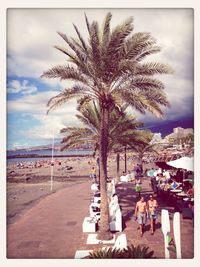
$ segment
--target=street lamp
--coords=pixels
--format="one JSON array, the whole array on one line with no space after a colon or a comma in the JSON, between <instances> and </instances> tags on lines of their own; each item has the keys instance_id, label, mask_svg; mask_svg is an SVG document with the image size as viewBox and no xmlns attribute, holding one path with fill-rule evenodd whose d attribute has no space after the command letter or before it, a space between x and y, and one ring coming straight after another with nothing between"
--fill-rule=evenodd
<instances>
[{"instance_id":1,"label":"street lamp","mask_svg":"<svg viewBox=\"0 0 200 267\"><path fill-rule=\"evenodd\" d=\"M125 155L124 153L125 161L125 174L127 171L127 157L126 153L127 149L126 144L124 149Z\"/></svg>"}]
</instances>

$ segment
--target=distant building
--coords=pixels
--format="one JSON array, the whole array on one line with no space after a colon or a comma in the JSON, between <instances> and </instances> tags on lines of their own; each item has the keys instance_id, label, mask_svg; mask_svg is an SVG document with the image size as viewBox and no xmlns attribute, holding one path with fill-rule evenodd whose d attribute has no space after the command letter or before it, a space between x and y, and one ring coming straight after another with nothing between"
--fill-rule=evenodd
<instances>
[{"instance_id":1,"label":"distant building","mask_svg":"<svg viewBox=\"0 0 200 267\"><path fill-rule=\"evenodd\" d=\"M173 132L177 138L181 138L187 136L189 134L193 134L194 132L195 131L191 128L189 128L185 129L181 127L176 127L178 128L174 128L173 131Z\"/></svg>"},{"instance_id":2,"label":"distant building","mask_svg":"<svg viewBox=\"0 0 200 267\"><path fill-rule=\"evenodd\" d=\"M174 145L174 142L178 140L176 139L180 139L185 137L189 135L190 134L194 134L194 130L191 128L189 128L185 129L181 127L177 127L173 129L173 133L170 134L166 136L165 135L164 142L169 144L170 145Z\"/></svg>"},{"instance_id":3,"label":"distant building","mask_svg":"<svg viewBox=\"0 0 200 267\"><path fill-rule=\"evenodd\" d=\"M162 139L161 133L154 133L152 140L150 142L151 146L153 144L159 143L163 140Z\"/></svg>"}]
</instances>

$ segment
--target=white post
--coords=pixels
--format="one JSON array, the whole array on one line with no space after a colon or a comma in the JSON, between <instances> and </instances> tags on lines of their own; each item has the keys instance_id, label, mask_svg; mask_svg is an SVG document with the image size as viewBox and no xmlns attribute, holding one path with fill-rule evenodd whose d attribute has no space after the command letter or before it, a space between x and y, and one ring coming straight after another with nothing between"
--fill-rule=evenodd
<instances>
[{"instance_id":1,"label":"white post","mask_svg":"<svg viewBox=\"0 0 200 267\"><path fill-rule=\"evenodd\" d=\"M52 147L52 151L51 166L51 193L53 189L53 173L54 163L53 159L54 153L54 130L53 128L53 132Z\"/></svg>"},{"instance_id":2,"label":"white post","mask_svg":"<svg viewBox=\"0 0 200 267\"><path fill-rule=\"evenodd\" d=\"M176 253L177 259L181 259L182 258L181 255L181 245L180 230L180 214L179 212L175 212L173 219L173 226L174 236L176 247Z\"/></svg>"},{"instance_id":3,"label":"white post","mask_svg":"<svg viewBox=\"0 0 200 267\"><path fill-rule=\"evenodd\" d=\"M170 227L169 214L168 210L162 209L161 212L161 218L162 226L162 230L164 237L165 254L165 258L168 259L170 258L170 256L168 248L168 235L170 231Z\"/></svg>"}]
</instances>

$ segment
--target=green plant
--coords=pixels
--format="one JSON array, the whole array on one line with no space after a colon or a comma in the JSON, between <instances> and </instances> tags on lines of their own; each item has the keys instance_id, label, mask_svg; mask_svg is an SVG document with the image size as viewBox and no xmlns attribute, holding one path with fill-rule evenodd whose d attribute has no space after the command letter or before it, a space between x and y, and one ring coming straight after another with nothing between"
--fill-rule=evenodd
<instances>
[{"instance_id":1,"label":"green plant","mask_svg":"<svg viewBox=\"0 0 200 267\"><path fill-rule=\"evenodd\" d=\"M154 250L148 251L150 247L137 245L137 246L132 245L130 246L129 246L125 249L122 250L118 249L113 249L110 247L105 249L105 248L97 250L95 250L92 252L87 256L84 258L90 259L111 258L115 258L115 259L119 258L126 259L130 258L134 259L138 259L155 258L154 256L153 258Z\"/></svg>"},{"instance_id":2,"label":"green plant","mask_svg":"<svg viewBox=\"0 0 200 267\"><path fill-rule=\"evenodd\" d=\"M168 247L167 247L169 251L177 252L176 251L176 247L174 239L172 236L168 235Z\"/></svg>"},{"instance_id":3,"label":"green plant","mask_svg":"<svg viewBox=\"0 0 200 267\"><path fill-rule=\"evenodd\" d=\"M141 258L141 259L148 258L156 258L154 257L153 256L154 252L153 250L149 251L149 247L145 246L139 246L141 245L133 246L135 245L131 245L126 248L128 249L125 249L123 253L125 259L126 258L130 258L134 259Z\"/></svg>"},{"instance_id":4,"label":"green plant","mask_svg":"<svg viewBox=\"0 0 200 267\"><path fill-rule=\"evenodd\" d=\"M103 248L98 250L94 250L92 253L91 251L89 255L84 258L88 259L97 259L108 258L106 259L113 258L123 258L123 254L121 250L117 249L113 249L111 247L107 248Z\"/></svg>"}]
</instances>

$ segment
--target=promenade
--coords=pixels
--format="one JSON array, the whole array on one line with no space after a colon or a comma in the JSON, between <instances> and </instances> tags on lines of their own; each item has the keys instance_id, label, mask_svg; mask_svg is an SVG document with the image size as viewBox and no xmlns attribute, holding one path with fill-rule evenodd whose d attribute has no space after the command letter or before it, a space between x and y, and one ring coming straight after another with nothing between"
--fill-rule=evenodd
<instances>
[{"instance_id":1,"label":"promenade","mask_svg":"<svg viewBox=\"0 0 200 267\"><path fill-rule=\"evenodd\" d=\"M16 222L8 226L7 237L7 258L49 258L60 259L65 258L67 259L74 258L75 251L79 249L92 249L100 247L100 245L86 245L88 233L82 233L82 223L85 217L89 215L89 206L91 198L90 186L90 182L87 181L79 184L74 184L68 187L46 197L28 211ZM122 209L123 219L123 232L127 237L128 245L132 244L136 245L138 244L150 246L150 250L154 250L154 255L157 258L164 258L164 241L161 229L161 223L160 212L161 208L167 208L170 212L170 219L173 219L173 209L167 206L158 198L159 210L159 214L154 235L150 235L150 226L148 220L143 237L140 237L137 223L133 219L133 214L137 198L134 189L134 182L129 183L122 183L117 185L117 193L119 197L119 202ZM182 258L193 258L193 228L191 220L181 220ZM145 199L152 192L148 178L143 178L142 186ZM171 258L175 258L175 254L171 252ZM171 233L173 236L173 229Z\"/></svg>"}]
</instances>

